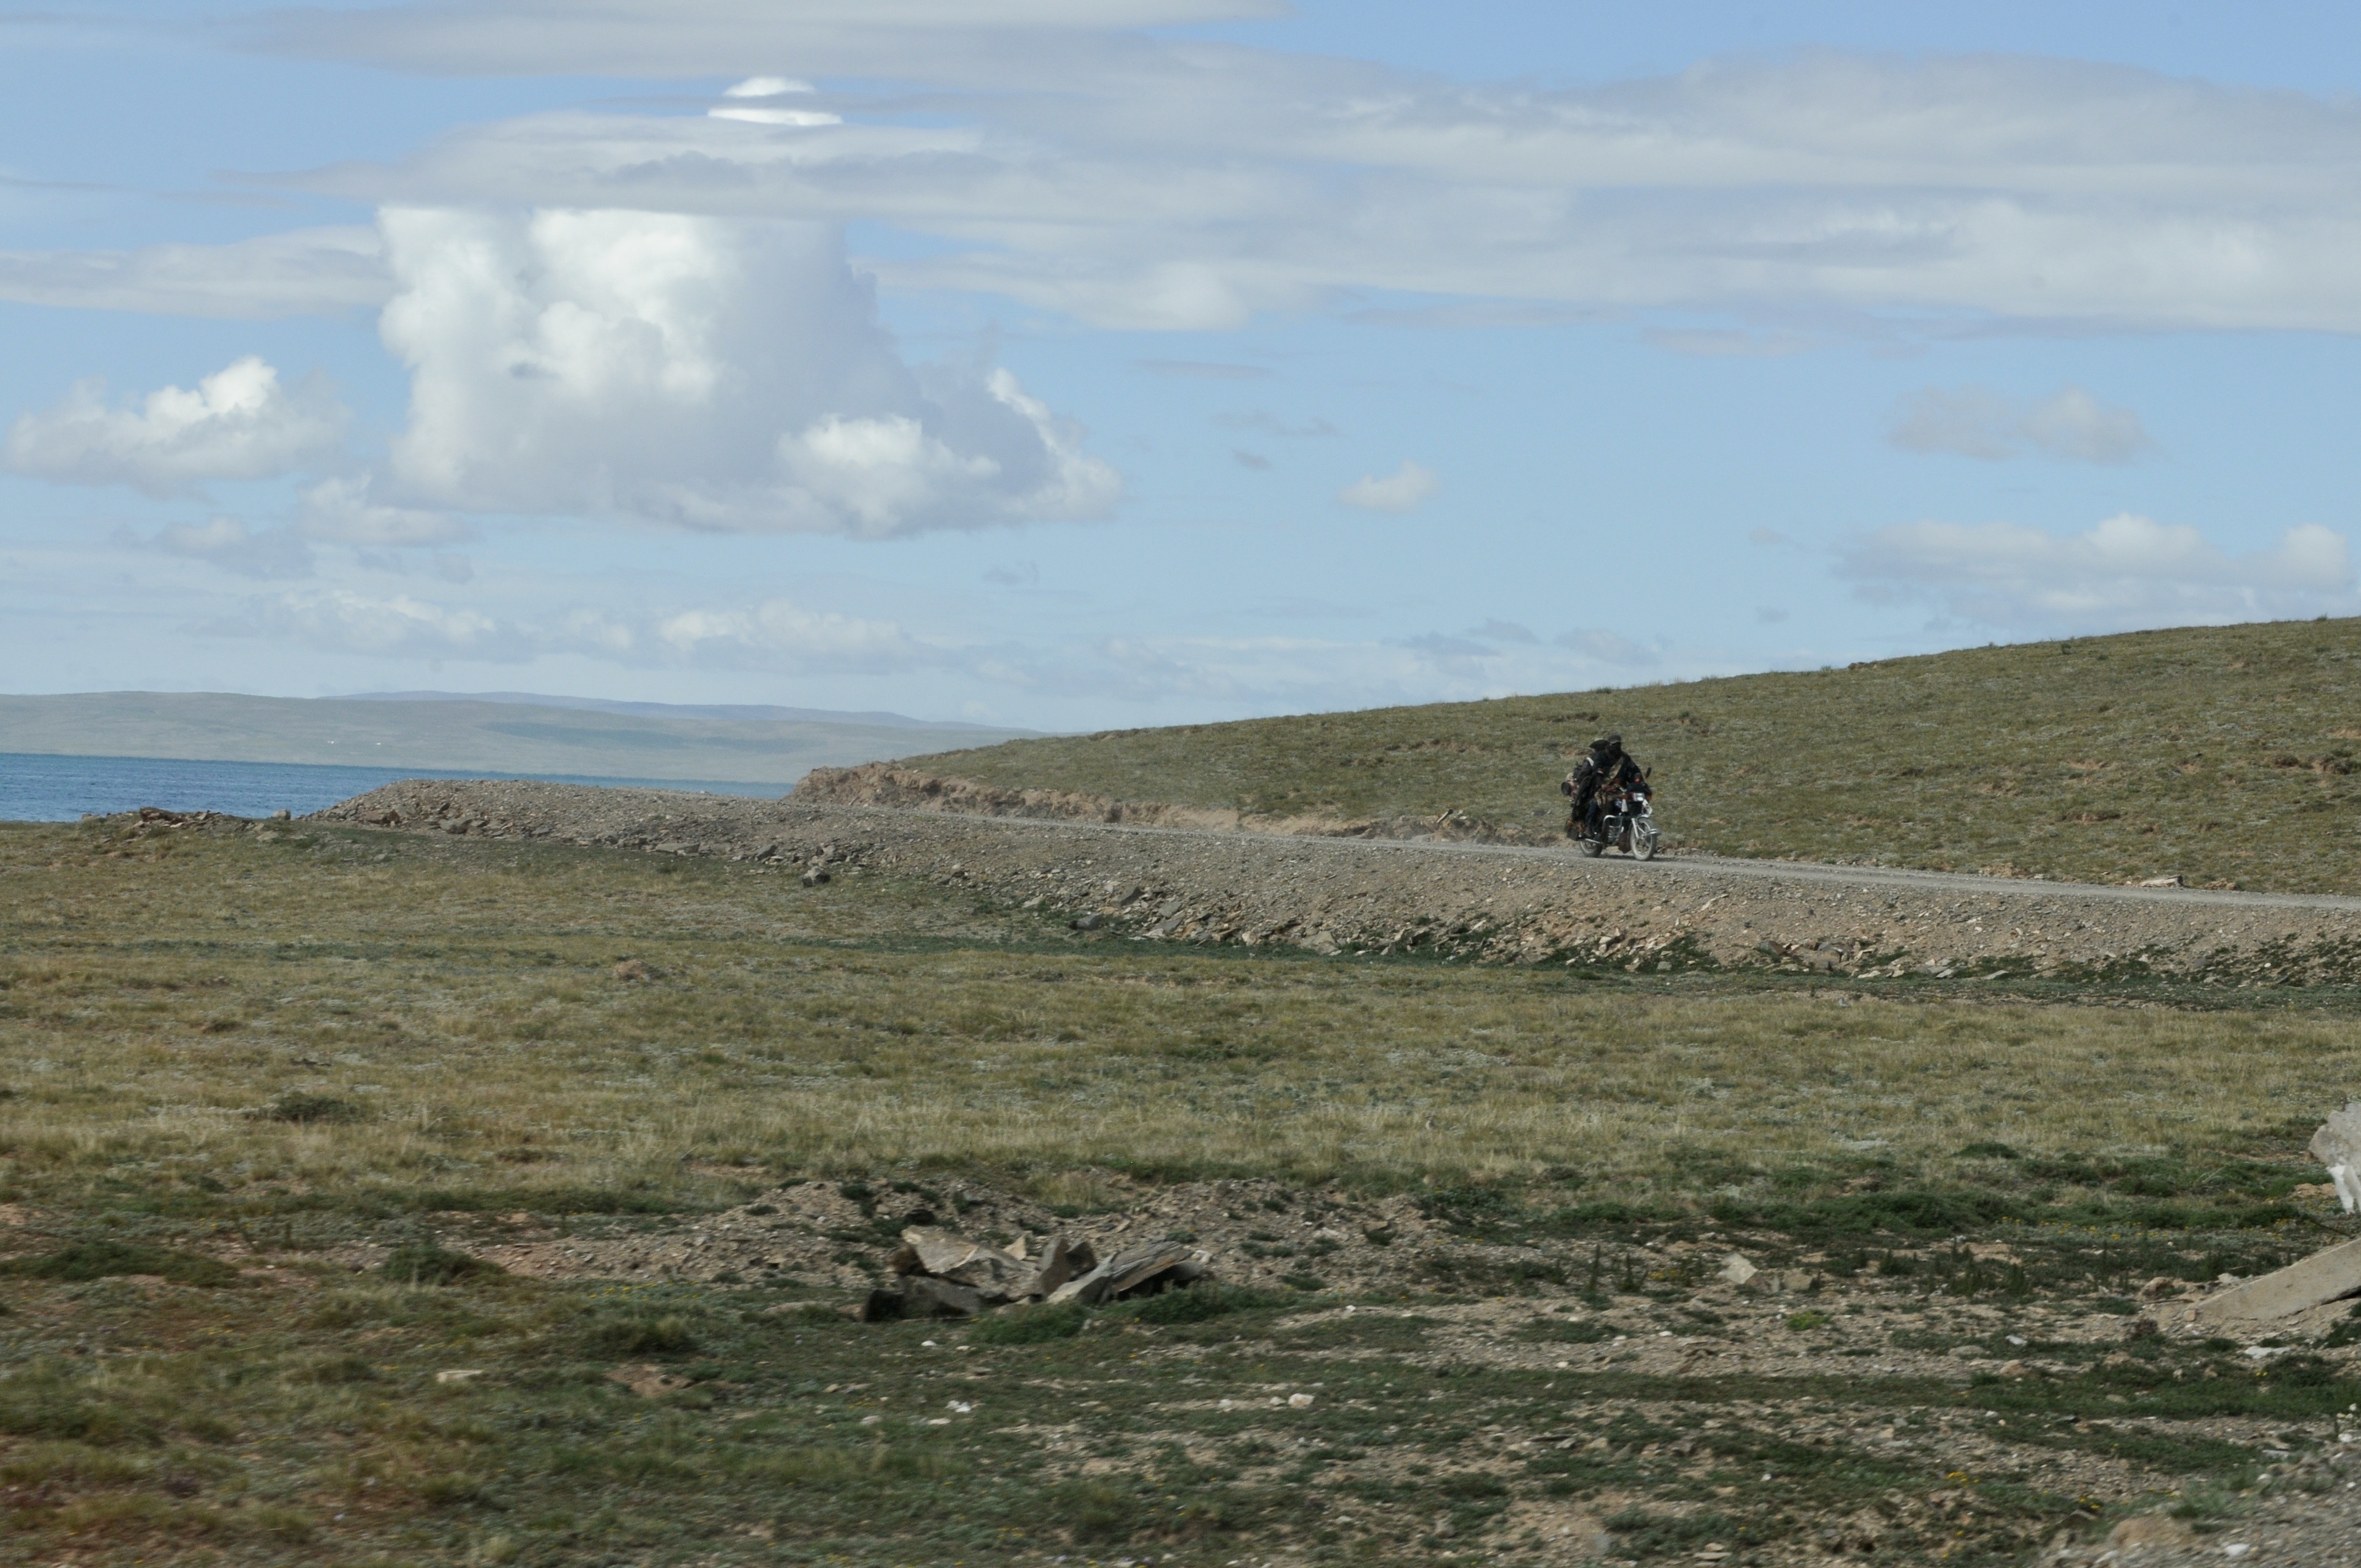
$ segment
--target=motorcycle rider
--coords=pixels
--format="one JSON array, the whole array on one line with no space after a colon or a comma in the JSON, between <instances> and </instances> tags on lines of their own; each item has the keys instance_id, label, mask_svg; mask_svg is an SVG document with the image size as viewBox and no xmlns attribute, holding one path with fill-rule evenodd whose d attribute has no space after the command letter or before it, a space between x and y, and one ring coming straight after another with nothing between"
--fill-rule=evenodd
<instances>
[{"instance_id":1,"label":"motorcycle rider","mask_svg":"<svg viewBox=\"0 0 2361 1568\"><path fill-rule=\"evenodd\" d=\"M1575 802L1568 832L1574 835L1578 823L1580 838L1598 837L1600 817L1607 798L1639 783L1644 775L1637 762L1624 751L1620 733L1609 733L1596 740L1561 785L1561 791Z\"/></svg>"}]
</instances>

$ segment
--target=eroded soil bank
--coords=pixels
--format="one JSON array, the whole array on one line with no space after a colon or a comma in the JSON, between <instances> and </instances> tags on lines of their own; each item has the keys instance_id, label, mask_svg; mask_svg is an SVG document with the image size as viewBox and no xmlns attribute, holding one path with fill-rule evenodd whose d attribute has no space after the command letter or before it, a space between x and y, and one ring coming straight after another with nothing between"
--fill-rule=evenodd
<instances>
[{"instance_id":1,"label":"eroded soil bank","mask_svg":"<svg viewBox=\"0 0 2361 1568\"><path fill-rule=\"evenodd\" d=\"M1766 861L1583 860L1569 849L1289 835L812 804L511 781L401 781L328 809L321 819L401 829L722 858L835 881L870 870L964 888L994 904L1060 911L1089 928L1154 940L1292 946L1323 953L1427 951L1473 960L1604 964L1640 970L1767 965L1870 978L1907 974L2130 978L2145 971L2235 987L2361 980L2361 901L2173 889L2119 888Z\"/></svg>"}]
</instances>

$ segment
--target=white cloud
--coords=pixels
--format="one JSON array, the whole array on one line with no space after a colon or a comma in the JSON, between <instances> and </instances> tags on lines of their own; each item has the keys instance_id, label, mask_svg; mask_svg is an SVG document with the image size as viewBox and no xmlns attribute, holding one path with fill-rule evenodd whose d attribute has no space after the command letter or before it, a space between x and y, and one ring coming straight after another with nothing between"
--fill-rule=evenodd
<instances>
[{"instance_id":1,"label":"white cloud","mask_svg":"<svg viewBox=\"0 0 2361 1568\"><path fill-rule=\"evenodd\" d=\"M747 611L689 610L660 619L652 629L656 641L686 662L775 667L784 664L801 671L870 672L908 667L924 660L926 653L895 623L807 609L785 599L773 599Z\"/></svg>"},{"instance_id":2,"label":"white cloud","mask_svg":"<svg viewBox=\"0 0 2361 1568\"><path fill-rule=\"evenodd\" d=\"M612 0L591 8L565 0L473 0L468 4L291 8L265 13L251 35L264 48L297 54L360 60L400 69L478 74L618 74L639 78L729 75L753 60L785 61L811 73L905 81L914 74L983 82L994 71L1035 71L1124 58L1095 40L1109 31L1284 15L1281 0L998 0L986 6L965 0L802 0L784 5L766 0Z\"/></svg>"},{"instance_id":3,"label":"white cloud","mask_svg":"<svg viewBox=\"0 0 2361 1568\"><path fill-rule=\"evenodd\" d=\"M2026 412L2022 427L2026 438L2037 449L2059 458L2102 464L2120 464L2154 445L2136 411L2102 404L2079 387L2070 387L2035 406Z\"/></svg>"},{"instance_id":4,"label":"white cloud","mask_svg":"<svg viewBox=\"0 0 2361 1568\"><path fill-rule=\"evenodd\" d=\"M1562 634L1554 641L1559 646L1576 651L1602 663L1621 669L1649 666L1661 663L1662 655L1658 650L1635 641L1611 630L1601 629L1578 629Z\"/></svg>"},{"instance_id":5,"label":"white cloud","mask_svg":"<svg viewBox=\"0 0 2361 1568\"><path fill-rule=\"evenodd\" d=\"M388 210L382 217L401 291L380 319L384 342L413 372L410 423L391 446L394 476L423 498L462 510L621 514L719 532L841 532L873 538L1026 521L1103 516L1120 492L1115 471L1082 452L1080 433L1026 394L1010 373L905 367L878 324L869 290L847 269L834 229L619 211L542 211L517 216L442 210Z\"/></svg>"},{"instance_id":6,"label":"white cloud","mask_svg":"<svg viewBox=\"0 0 2361 1568\"><path fill-rule=\"evenodd\" d=\"M2102 403L2081 388L2070 386L2039 403L2022 403L1989 389L1971 386L1953 389L1927 388L1904 400L1896 409L1887 437L1894 445L1919 453L1947 453L1992 462L2035 450L2060 459L2102 464L2126 463L2153 445L2136 411Z\"/></svg>"},{"instance_id":7,"label":"white cloud","mask_svg":"<svg viewBox=\"0 0 2361 1568\"><path fill-rule=\"evenodd\" d=\"M1254 431L1290 439L1338 437L1344 433L1326 418L1316 417L1304 421L1292 422L1281 419L1267 411L1257 410L1249 411L1216 413L1212 422L1222 428Z\"/></svg>"},{"instance_id":8,"label":"white cloud","mask_svg":"<svg viewBox=\"0 0 2361 1568\"><path fill-rule=\"evenodd\" d=\"M324 458L339 445L346 414L322 382L308 381L291 395L279 382L277 370L258 357L247 356L203 379L192 391L171 385L148 395L137 408L108 406L104 380L94 378L77 384L57 408L19 417L0 450L0 459L12 471L60 481L93 484L123 483L157 497L192 492L207 480L267 478Z\"/></svg>"},{"instance_id":9,"label":"white cloud","mask_svg":"<svg viewBox=\"0 0 2361 1568\"><path fill-rule=\"evenodd\" d=\"M0 300L24 303L231 319L267 320L306 315L343 315L377 308L391 294L391 280L383 265L379 235L369 226L300 230L222 245L163 244L126 251L0 252Z\"/></svg>"},{"instance_id":10,"label":"white cloud","mask_svg":"<svg viewBox=\"0 0 2361 1568\"><path fill-rule=\"evenodd\" d=\"M800 80L772 76L757 76L743 80L725 90L723 96L730 99L765 98L796 93L809 93L815 91L811 83Z\"/></svg>"},{"instance_id":11,"label":"white cloud","mask_svg":"<svg viewBox=\"0 0 2361 1568\"><path fill-rule=\"evenodd\" d=\"M2354 611L2354 568L2345 537L2315 523L2292 528L2269 550L2232 557L2206 540L2198 529L2125 513L2067 537L2007 522L1965 525L1927 521L1883 529L1845 548L1838 571L1872 602L1929 598L1960 618L2010 628L2092 630L2174 623L2213 623Z\"/></svg>"},{"instance_id":12,"label":"white cloud","mask_svg":"<svg viewBox=\"0 0 2361 1568\"><path fill-rule=\"evenodd\" d=\"M237 575L260 578L299 578L312 576L315 568L310 547L293 532L283 529L253 531L240 519L218 516L202 523L170 523L146 536L126 529L118 531L115 542L122 546L201 560Z\"/></svg>"},{"instance_id":13,"label":"white cloud","mask_svg":"<svg viewBox=\"0 0 2361 1568\"><path fill-rule=\"evenodd\" d=\"M530 641L479 610L446 608L405 594L381 598L344 589L292 592L248 600L239 614L206 623L197 630L224 637L267 637L293 641L325 651L382 656L458 658L504 663L523 662L534 652Z\"/></svg>"},{"instance_id":14,"label":"white cloud","mask_svg":"<svg viewBox=\"0 0 2361 1568\"><path fill-rule=\"evenodd\" d=\"M443 512L386 504L372 499L373 477L366 473L327 479L303 492L300 528L310 538L361 546L381 548L420 547L454 543L473 537L476 531L470 523Z\"/></svg>"},{"instance_id":15,"label":"white cloud","mask_svg":"<svg viewBox=\"0 0 2361 1568\"><path fill-rule=\"evenodd\" d=\"M1305 309L1378 291L1444 302L1414 311L1605 313L1653 307L1793 316L1830 331L1872 313L2072 327L2361 330L2361 194L2349 177L2361 109L2342 100L2255 93L2111 65L2019 57L1863 57L1825 52L1701 64L1675 75L1567 89L1457 82L1354 62L1113 32L1115 15L1063 14L1066 30L857 24L840 13L780 22L750 10L620 0L556 28L537 0L401 7L312 16L313 45L371 59L473 70L734 70L727 61L778 58L817 73L929 86L939 116L923 125L861 113L864 99L831 96L846 124L780 128L674 115L544 114L459 132L396 168L343 166L311 178L313 188L368 201L642 207L800 220L882 222L949 243L875 263L888 284L992 291L1107 326L1223 329L1262 311ZM1675 346L1778 348L1783 341L1675 338Z\"/></svg>"},{"instance_id":16,"label":"white cloud","mask_svg":"<svg viewBox=\"0 0 2361 1568\"><path fill-rule=\"evenodd\" d=\"M1338 490L1335 499L1341 504L1359 509L1400 514L1413 510L1437 491L1438 480L1434 472L1406 458L1394 474L1381 478L1366 476Z\"/></svg>"},{"instance_id":17,"label":"white cloud","mask_svg":"<svg viewBox=\"0 0 2361 1568\"><path fill-rule=\"evenodd\" d=\"M1496 642L1433 632L1384 642L1295 637L1112 637L1053 647L1019 646L948 651L945 661L994 685L1046 697L1113 700L1135 704L1182 701L1232 712L1280 712L1381 706L1577 689L1631 678L1630 644L1603 632L1598 639L1617 658L1558 643ZM1650 673L1686 678L1735 672L1727 657L1693 650L1666 651Z\"/></svg>"},{"instance_id":18,"label":"white cloud","mask_svg":"<svg viewBox=\"0 0 2361 1568\"><path fill-rule=\"evenodd\" d=\"M390 657L431 657L515 663L547 655L579 654L622 665L749 670L783 674L862 674L905 670L940 661L941 651L914 640L894 622L810 609L777 597L743 608L695 608L622 613L589 607L504 616L470 607L445 605L408 594L379 595L341 588L294 590L246 601L236 615L219 618L198 628L212 636L274 638L328 652ZM455 586L473 580L473 566L463 556L435 555L435 576ZM225 532L222 545L237 543Z\"/></svg>"},{"instance_id":19,"label":"white cloud","mask_svg":"<svg viewBox=\"0 0 2361 1568\"><path fill-rule=\"evenodd\" d=\"M812 93L815 90L810 82L774 76L761 76L743 80L724 91L724 102L707 110L709 118L781 126L814 126L841 124L841 116L829 111L793 107L775 102L787 97Z\"/></svg>"}]
</instances>

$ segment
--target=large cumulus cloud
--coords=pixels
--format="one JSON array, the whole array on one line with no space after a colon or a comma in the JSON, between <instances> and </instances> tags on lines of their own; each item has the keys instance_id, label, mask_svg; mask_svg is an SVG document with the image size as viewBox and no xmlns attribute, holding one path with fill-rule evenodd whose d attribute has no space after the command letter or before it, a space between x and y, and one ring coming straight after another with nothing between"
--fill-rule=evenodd
<instances>
[{"instance_id":1,"label":"large cumulus cloud","mask_svg":"<svg viewBox=\"0 0 2361 1568\"><path fill-rule=\"evenodd\" d=\"M392 477L421 499L466 511L619 514L706 530L844 532L869 537L1104 513L1120 488L1115 471L1081 451L1081 436L1003 372L906 366L878 323L870 289L847 268L834 226L608 209L518 212L395 207L381 216L397 291L380 318L382 340L412 372L411 420L391 447Z\"/></svg>"}]
</instances>

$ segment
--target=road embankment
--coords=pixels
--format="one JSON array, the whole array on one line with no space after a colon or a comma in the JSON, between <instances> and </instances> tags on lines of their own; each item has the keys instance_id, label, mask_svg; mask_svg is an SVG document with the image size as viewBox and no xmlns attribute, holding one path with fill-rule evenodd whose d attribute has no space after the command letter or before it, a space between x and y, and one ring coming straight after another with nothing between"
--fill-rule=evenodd
<instances>
[{"instance_id":1,"label":"road embankment","mask_svg":"<svg viewBox=\"0 0 2361 1568\"><path fill-rule=\"evenodd\" d=\"M1609 965L1640 971L1763 966L1854 976L2172 976L2235 987L2361 981L2361 899L2103 886L1797 863L1697 859L1585 861L1567 848L1248 831L1235 828L786 800L774 801L508 781L417 780L391 784L320 813L320 820L463 838L561 844L726 860L835 885L871 872L925 879L1004 905L1050 912L1087 929L1160 941L1290 946L1323 953L1426 951L1469 961Z\"/></svg>"}]
</instances>

